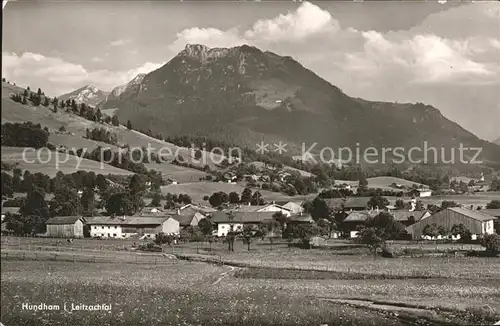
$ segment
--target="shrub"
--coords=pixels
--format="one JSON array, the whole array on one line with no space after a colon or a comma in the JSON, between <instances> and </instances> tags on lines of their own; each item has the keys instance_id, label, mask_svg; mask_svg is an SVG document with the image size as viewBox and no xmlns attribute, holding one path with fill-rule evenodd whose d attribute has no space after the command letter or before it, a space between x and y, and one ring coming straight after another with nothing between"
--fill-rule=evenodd
<instances>
[{"instance_id":1,"label":"shrub","mask_svg":"<svg viewBox=\"0 0 500 326\"><path fill-rule=\"evenodd\" d=\"M486 248L487 251L496 253L500 252L500 235L496 234L488 234L490 235L485 235L481 241L481 245Z\"/></svg>"}]
</instances>

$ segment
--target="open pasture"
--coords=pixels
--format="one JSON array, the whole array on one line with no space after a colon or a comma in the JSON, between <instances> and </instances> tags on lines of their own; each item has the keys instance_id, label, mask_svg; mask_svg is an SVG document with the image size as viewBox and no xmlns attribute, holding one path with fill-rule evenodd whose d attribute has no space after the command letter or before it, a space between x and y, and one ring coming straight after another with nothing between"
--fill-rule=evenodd
<instances>
[{"instance_id":1,"label":"open pasture","mask_svg":"<svg viewBox=\"0 0 500 326\"><path fill-rule=\"evenodd\" d=\"M69 264L60 262L30 262L2 261L2 301L2 322L11 325L135 325L314 325L323 323L343 325L405 325L403 321L389 315L342 305L335 305L312 298L303 297L299 293L293 294L264 289L258 285L250 288L229 288L225 278L217 282L229 268L200 264L189 263L166 267L162 266L107 264L79 264L76 269ZM76 311L69 313L62 311L22 311L22 304L26 302L36 304L41 302L54 305L73 304L111 304L111 311Z\"/></svg>"},{"instance_id":2,"label":"open pasture","mask_svg":"<svg viewBox=\"0 0 500 326\"><path fill-rule=\"evenodd\" d=\"M60 171L66 174L74 173L77 170L92 171L96 173L105 175L109 174L124 175L132 174L132 172L117 168L107 164L81 158L68 154L45 150L36 152L32 150L23 154L24 148L14 147L6 147L2 146L1 160L6 163L11 164L18 163L17 168L35 173L40 172L53 177Z\"/></svg>"},{"instance_id":3,"label":"open pasture","mask_svg":"<svg viewBox=\"0 0 500 326\"><path fill-rule=\"evenodd\" d=\"M198 182L202 178L206 177L208 174L202 171L195 169L181 166L169 163L160 163L162 164L154 163L145 164L146 168L160 172L164 178L169 178L175 181L182 183Z\"/></svg>"},{"instance_id":4,"label":"open pasture","mask_svg":"<svg viewBox=\"0 0 500 326\"><path fill-rule=\"evenodd\" d=\"M306 250L294 248L281 248L270 251L254 251L238 250L235 245L235 253L219 251L215 254L208 252L183 252L179 249L175 249L177 254L196 259L211 259L215 261L220 259L226 263L246 267L309 270L343 273L353 273L370 278L455 278L478 279L488 279L500 281L500 258L454 257L418 257L412 258L408 257L387 259L379 257L375 259L369 255L340 255L328 250Z\"/></svg>"}]
</instances>

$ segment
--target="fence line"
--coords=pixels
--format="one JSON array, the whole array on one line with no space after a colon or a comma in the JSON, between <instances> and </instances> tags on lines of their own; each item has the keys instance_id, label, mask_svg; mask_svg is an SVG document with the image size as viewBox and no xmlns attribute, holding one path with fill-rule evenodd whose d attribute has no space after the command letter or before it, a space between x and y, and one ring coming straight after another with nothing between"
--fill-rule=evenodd
<instances>
[{"instance_id":1,"label":"fence line","mask_svg":"<svg viewBox=\"0 0 500 326\"><path fill-rule=\"evenodd\" d=\"M134 255L121 257L113 256L82 255L77 255L69 253L59 252L40 252L34 251L30 252L22 251L17 252L15 251L9 251L7 252L1 252L0 256L2 260L21 260L44 261L62 261L75 263L79 263L83 262L88 263L122 263L137 264L160 265L169 265L176 264L176 259L171 259L161 256L146 256Z\"/></svg>"}]
</instances>

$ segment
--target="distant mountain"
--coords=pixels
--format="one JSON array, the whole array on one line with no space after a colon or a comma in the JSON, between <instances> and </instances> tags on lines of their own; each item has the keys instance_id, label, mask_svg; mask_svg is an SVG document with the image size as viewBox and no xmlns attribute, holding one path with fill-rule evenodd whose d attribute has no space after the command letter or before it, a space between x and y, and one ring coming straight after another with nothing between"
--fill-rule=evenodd
<instances>
[{"instance_id":1,"label":"distant mountain","mask_svg":"<svg viewBox=\"0 0 500 326\"><path fill-rule=\"evenodd\" d=\"M307 148L316 141L319 146L330 146L334 148L345 146L366 148L370 146L383 147L406 147L421 146L425 140L431 147L458 148L461 142L464 146L483 147L483 159L500 162L500 148L479 138L443 116L438 109L424 104L373 102L350 97L288 56L282 56L247 45L230 48L211 48L201 45L187 45L184 50L162 67L142 77L133 87L121 89L117 95L100 104L104 108L119 108L120 121L132 120L134 127L170 135L197 134L255 148L255 144L263 140L268 143L283 141L287 143L289 148L300 148L303 142Z\"/></svg>"},{"instance_id":2,"label":"distant mountain","mask_svg":"<svg viewBox=\"0 0 500 326\"><path fill-rule=\"evenodd\" d=\"M130 96L140 91L140 87L143 80L146 74L142 73L136 76L136 77L126 84L118 86L112 89L112 90L106 97L103 101L101 105L107 102L109 106L113 101L120 100L123 93L127 96Z\"/></svg>"},{"instance_id":3,"label":"distant mountain","mask_svg":"<svg viewBox=\"0 0 500 326\"><path fill-rule=\"evenodd\" d=\"M92 85L87 85L76 90L69 93L63 95L59 97L59 100L65 100L70 99L70 100L74 99L77 103L84 103L91 106L96 106L101 102L105 100L109 93L101 90L96 87Z\"/></svg>"},{"instance_id":4,"label":"distant mountain","mask_svg":"<svg viewBox=\"0 0 500 326\"><path fill-rule=\"evenodd\" d=\"M493 143L499 145L500 147L500 136L499 138L493 141Z\"/></svg>"}]
</instances>

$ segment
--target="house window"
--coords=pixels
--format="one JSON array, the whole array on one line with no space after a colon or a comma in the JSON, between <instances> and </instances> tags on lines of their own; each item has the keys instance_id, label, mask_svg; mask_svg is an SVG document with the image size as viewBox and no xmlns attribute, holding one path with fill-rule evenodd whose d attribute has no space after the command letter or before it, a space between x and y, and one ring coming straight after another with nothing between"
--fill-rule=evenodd
<instances>
[{"instance_id":1,"label":"house window","mask_svg":"<svg viewBox=\"0 0 500 326\"><path fill-rule=\"evenodd\" d=\"M104 226L102 226L102 229L104 229Z\"/></svg>"},{"instance_id":2,"label":"house window","mask_svg":"<svg viewBox=\"0 0 500 326\"><path fill-rule=\"evenodd\" d=\"M116 234L113 234L113 237L116 237Z\"/></svg>"},{"instance_id":3,"label":"house window","mask_svg":"<svg viewBox=\"0 0 500 326\"><path fill-rule=\"evenodd\" d=\"M225 226L223 225L222 224L221 229L225 229Z\"/></svg>"},{"instance_id":4,"label":"house window","mask_svg":"<svg viewBox=\"0 0 500 326\"><path fill-rule=\"evenodd\" d=\"M115 229L117 229L117 226L115 226Z\"/></svg>"}]
</instances>

